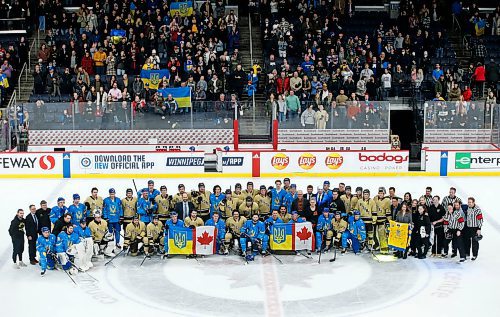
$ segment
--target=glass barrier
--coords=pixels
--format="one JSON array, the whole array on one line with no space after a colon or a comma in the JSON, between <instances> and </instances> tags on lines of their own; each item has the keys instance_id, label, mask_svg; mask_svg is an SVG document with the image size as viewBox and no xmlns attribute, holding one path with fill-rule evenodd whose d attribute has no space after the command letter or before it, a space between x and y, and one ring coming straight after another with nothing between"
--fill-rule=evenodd
<instances>
[{"instance_id":1,"label":"glass barrier","mask_svg":"<svg viewBox=\"0 0 500 317\"><path fill-rule=\"evenodd\" d=\"M390 103L382 101L357 101L355 102L347 101L345 105L340 105L335 102L331 102L330 105L325 107L315 102L301 102L301 112L291 111L282 107L277 111L277 115L280 129L347 129L358 130L389 129L390 107Z\"/></svg>"},{"instance_id":2,"label":"glass barrier","mask_svg":"<svg viewBox=\"0 0 500 317\"><path fill-rule=\"evenodd\" d=\"M486 107L484 101L461 102L459 101L448 102L444 101L428 101L424 103L425 119L425 129L491 129L491 107Z\"/></svg>"},{"instance_id":3,"label":"glass barrier","mask_svg":"<svg viewBox=\"0 0 500 317\"><path fill-rule=\"evenodd\" d=\"M492 143L498 147L499 149L500 147L500 105L495 105L493 108L492 130Z\"/></svg>"},{"instance_id":4,"label":"glass barrier","mask_svg":"<svg viewBox=\"0 0 500 317\"><path fill-rule=\"evenodd\" d=\"M23 113L30 130L109 130L150 129L232 129L234 113L229 104L224 102L204 102L194 101L190 108L171 108L164 104L160 106L154 106L144 105L127 102L109 102L102 108L94 103L81 103L77 104L69 102L65 103L27 103L19 105L19 111Z\"/></svg>"}]
</instances>

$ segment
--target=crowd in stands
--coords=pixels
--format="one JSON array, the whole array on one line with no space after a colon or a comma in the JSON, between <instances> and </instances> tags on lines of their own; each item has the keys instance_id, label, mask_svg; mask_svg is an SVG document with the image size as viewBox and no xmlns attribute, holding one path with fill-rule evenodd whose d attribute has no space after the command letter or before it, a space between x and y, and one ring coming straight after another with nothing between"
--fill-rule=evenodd
<instances>
[{"instance_id":1,"label":"crowd in stands","mask_svg":"<svg viewBox=\"0 0 500 317\"><path fill-rule=\"evenodd\" d=\"M459 100L466 102L483 97L484 84L496 96L498 80L498 63L494 60L486 61L485 34L498 35L500 6L490 15L485 16L479 13L475 4L468 7L453 8L469 26L482 19L487 21L482 33L474 33L471 42L472 62L468 68L460 69L446 29L449 7L441 7L437 1L401 1L399 18L391 21L385 12L377 15L354 12L353 1L307 1L271 0L261 7L266 81L266 92L274 96L267 103L277 105L280 120L292 119L313 104L314 111L324 109L341 121L356 121L358 114L362 117L356 126L361 127L360 122L365 121L364 114L374 112L363 108L374 108L374 101L386 100L390 97L410 97L420 100Z\"/></svg>"},{"instance_id":2,"label":"crowd in stands","mask_svg":"<svg viewBox=\"0 0 500 317\"><path fill-rule=\"evenodd\" d=\"M168 115L179 113L174 100L161 94L140 79L141 70L167 69L171 76L159 78L158 88L191 87L192 98L200 106L198 110L207 111L216 106L234 107L232 100L241 98L248 83L249 73L242 69L239 48L240 37L237 11L226 8L225 1L217 0L213 7L208 0L196 8L193 15L184 17L178 12L170 12L169 1L110 1L96 2L91 9L84 4L75 12L66 12L59 1L39 2L44 8L38 12L46 12L42 27L46 30L46 36L38 52L38 62L33 73L34 81L33 101L70 101L80 106L67 108L68 116L72 115L71 111L83 112L85 107L90 104L95 115L113 113L115 105L125 104L139 115L149 113L160 114L163 120ZM202 101L215 101L207 107ZM223 99L224 103L214 102Z\"/></svg>"}]
</instances>

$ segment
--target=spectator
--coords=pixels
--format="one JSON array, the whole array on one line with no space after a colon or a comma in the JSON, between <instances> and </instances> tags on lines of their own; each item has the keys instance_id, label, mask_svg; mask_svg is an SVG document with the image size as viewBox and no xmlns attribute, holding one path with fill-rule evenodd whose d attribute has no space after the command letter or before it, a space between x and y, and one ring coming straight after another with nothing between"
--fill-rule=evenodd
<instances>
[{"instance_id":1,"label":"spectator","mask_svg":"<svg viewBox=\"0 0 500 317\"><path fill-rule=\"evenodd\" d=\"M485 76L486 72L485 67L481 64L483 63L479 62L472 76L472 80L474 80L474 85L477 91L477 95L481 98L483 97L483 93L484 85L486 78Z\"/></svg>"},{"instance_id":2,"label":"spectator","mask_svg":"<svg viewBox=\"0 0 500 317\"><path fill-rule=\"evenodd\" d=\"M437 82L442 74L444 77L444 73L440 66L440 64L436 64L435 68L432 72L432 77L435 82Z\"/></svg>"},{"instance_id":3,"label":"spectator","mask_svg":"<svg viewBox=\"0 0 500 317\"><path fill-rule=\"evenodd\" d=\"M463 94L462 94L464 101L470 101L472 98L472 91L468 85L465 85L465 88Z\"/></svg>"},{"instance_id":4,"label":"spectator","mask_svg":"<svg viewBox=\"0 0 500 317\"><path fill-rule=\"evenodd\" d=\"M328 114L324 109L323 105L320 104L318 107L318 111L316 111L315 116L316 125L316 129L326 129L326 123L327 123L329 119L329 115Z\"/></svg>"},{"instance_id":5,"label":"spectator","mask_svg":"<svg viewBox=\"0 0 500 317\"><path fill-rule=\"evenodd\" d=\"M387 68L385 70L384 68L384 73L381 77L382 86L383 96L383 100L387 100L388 97L391 89L392 81L392 77Z\"/></svg>"},{"instance_id":6,"label":"spectator","mask_svg":"<svg viewBox=\"0 0 500 317\"><path fill-rule=\"evenodd\" d=\"M287 112L289 113L289 117L291 120L295 118L298 114L299 116L301 112L300 100L295 94L294 90L291 90L289 95L286 98L286 102Z\"/></svg>"},{"instance_id":7,"label":"spectator","mask_svg":"<svg viewBox=\"0 0 500 317\"><path fill-rule=\"evenodd\" d=\"M279 94L278 97L278 103L277 101L278 106L277 111L278 109L278 121L281 122L286 122L287 108L287 107L284 94Z\"/></svg>"},{"instance_id":8,"label":"spectator","mask_svg":"<svg viewBox=\"0 0 500 317\"><path fill-rule=\"evenodd\" d=\"M307 129L313 129L316 127L315 118L315 112L313 109L313 104L309 104L309 105L306 111L303 112L301 116L301 125Z\"/></svg>"},{"instance_id":9,"label":"spectator","mask_svg":"<svg viewBox=\"0 0 500 317\"><path fill-rule=\"evenodd\" d=\"M497 88L497 84L499 81L499 73L500 71L497 64L494 59L491 59L489 64L487 66L485 75L487 83L489 88L495 89Z\"/></svg>"}]
</instances>

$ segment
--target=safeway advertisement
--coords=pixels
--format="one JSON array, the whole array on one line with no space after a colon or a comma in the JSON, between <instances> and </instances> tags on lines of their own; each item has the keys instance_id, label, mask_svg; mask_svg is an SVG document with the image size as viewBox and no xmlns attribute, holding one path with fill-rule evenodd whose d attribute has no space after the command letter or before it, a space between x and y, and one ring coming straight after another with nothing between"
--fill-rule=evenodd
<instances>
[{"instance_id":1,"label":"safeway advertisement","mask_svg":"<svg viewBox=\"0 0 500 317\"><path fill-rule=\"evenodd\" d=\"M37 175L35 174L44 175L58 175L62 176L63 166L62 153L2 153L0 156L0 174L5 175Z\"/></svg>"},{"instance_id":2,"label":"safeway advertisement","mask_svg":"<svg viewBox=\"0 0 500 317\"><path fill-rule=\"evenodd\" d=\"M402 172L407 172L409 165L409 151L333 151L311 152L285 151L283 152L261 152L261 171L262 175L271 174L310 173L319 174L361 174L365 173L378 174L384 174Z\"/></svg>"}]
</instances>

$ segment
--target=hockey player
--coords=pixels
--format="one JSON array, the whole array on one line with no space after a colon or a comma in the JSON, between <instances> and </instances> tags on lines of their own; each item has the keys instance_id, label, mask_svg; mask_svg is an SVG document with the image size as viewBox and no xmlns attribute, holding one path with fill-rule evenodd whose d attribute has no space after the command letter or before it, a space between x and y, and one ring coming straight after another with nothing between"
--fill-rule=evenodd
<instances>
[{"instance_id":1,"label":"hockey player","mask_svg":"<svg viewBox=\"0 0 500 317\"><path fill-rule=\"evenodd\" d=\"M178 213L174 211L170 213L170 218L165 224L164 232L164 236L166 241L164 241L164 249L166 254L168 254L168 243L169 231L170 227L178 227L183 228L184 226L184 222L178 219Z\"/></svg>"},{"instance_id":2,"label":"hockey player","mask_svg":"<svg viewBox=\"0 0 500 317\"><path fill-rule=\"evenodd\" d=\"M330 190L330 182L327 180L325 180L323 184L323 192L329 199L330 202L332 198L332 190Z\"/></svg>"},{"instance_id":3,"label":"hockey player","mask_svg":"<svg viewBox=\"0 0 500 317\"><path fill-rule=\"evenodd\" d=\"M255 198L254 197L260 192L256 189L254 189L254 185L253 182L249 181L248 183L247 181L247 185L246 189L242 191L243 196L244 198L249 197Z\"/></svg>"},{"instance_id":4,"label":"hockey player","mask_svg":"<svg viewBox=\"0 0 500 317\"><path fill-rule=\"evenodd\" d=\"M216 229L216 249L221 255L224 254L228 254L228 250L225 247L224 241L226 230L225 224L224 221L219 218L219 214L218 212L214 212L212 216L205 224L207 226L214 226Z\"/></svg>"},{"instance_id":5,"label":"hockey player","mask_svg":"<svg viewBox=\"0 0 500 317\"><path fill-rule=\"evenodd\" d=\"M184 184L179 184L178 187L178 193L177 193L173 196L172 203L173 206L179 202L182 202L182 194L185 193L185 188ZM188 197L188 200L191 200L191 197L189 193L187 193Z\"/></svg>"},{"instance_id":6,"label":"hockey player","mask_svg":"<svg viewBox=\"0 0 500 317\"><path fill-rule=\"evenodd\" d=\"M329 212L329 208L324 208L322 215L319 216L316 228L316 249L317 253L323 252L328 249L331 243L331 240L333 236L333 230L332 232L333 227L332 222L333 216Z\"/></svg>"},{"instance_id":7,"label":"hockey player","mask_svg":"<svg viewBox=\"0 0 500 317\"><path fill-rule=\"evenodd\" d=\"M240 183L236 183L235 185L235 189L233 193L233 198L237 199L241 202L244 202L245 200L245 196L242 191L242 185Z\"/></svg>"},{"instance_id":8,"label":"hockey player","mask_svg":"<svg viewBox=\"0 0 500 317\"><path fill-rule=\"evenodd\" d=\"M286 194L283 200L283 205L286 206L288 214L289 212L290 214L292 210L291 209L293 201L298 197L298 195L296 191L296 184L291 184L289 189Z\"/></svg>"},{"instance_id":9,"label":"hockey player","mask_svg":"<svg viewBox=\"0 0 500 317\"><path fill-rule=\"evenodd\" d=\"M361 213L357 210L353 210L353 216L350 216L349 219L348 230L344 231L342 235L342 254L346 253L347 243L347 239L351 240L353 250L355 254L359 252L359 245L365 241L366 237L365 223L360 218Z\"/></svg>"},{"instance_id":10,"label":"hockey player","mask_svg":"<svg viewBox=\"0 0 500 317\"><path fill-rule=\"evenodd\" d=\"M465 247L466 255L470 257L470 250L472 245L472 256L471 260L474 261L477 259L479 247L479 241L482 237L481 234L481 230L483 223L483 217L481 209L476 205L474 197L469 197L467 207L467 225L465 237Z\"/></svg>"},{"instance_id":11,"label":"hockey player","mask_svg":"<svg viewBox=\"0 0 500 317\"><path fill-rule=\"evenodd\" d=\"M137 256L139 251L144 247L144 252L147 257L149 254L149 241L147 236L146 227L145 223L139 220L138 216L134 216L132 223L126 226L124 244L123 250L128 251L130 246L130 254L133 256Z\"/></svg>"},{"instance_id":12,"label":"hockey player","mask_svg":"<svg viewBox=\"0 0 500 317\"><path fill-rule=\"evenodd\" d=\"M240 241L240 233L243 226L247 220L244 216L240 216L239 210L233 210L232 216L226 220L226 232L225 236L224 241L226 248L228 252L230 247L237 248L235 241Z\"/></svg>"},{"instance_id":13,"label":"hockey player","mask_svg":"<svg viewBox=\"0 0 500 317\"><path fill-rule=\"evenodd\" d=\"M156 196L160 195L160 192L156 189L154 187L154 182L153 180L149 180L147 184L148 184L148 187L146 188L141 189L143 190L138 191L137 195L138 197L142 197L142 194L145 189L148 194L148 200L156 198Z\"/></svg>"},{"instance_id":14,"label":"hockey player","mask_svg":"<svg viewBox=\"0 0 500 317\"><path fill-rule=\"evenodd\" d=\"M303 218L300 218L297 211L292 211L291 214L291 218L289 222L292 223L301 223L305 221L301 219Z\"/></svg>"},{"instance_id":15,"label":"hockey player","mask_svg":"<svg viewBox=\"0 0 500 317\"><path fill-rule=\"evenodd\" d=\"M55 249L56 251L58 261L64 270L68 272L73 275L77 273L76 269L72 267L70 256L76 255L76 251L72 245L79 242L79 239L78 235L74 234L73 225L68 225L70 226L65 227L65 231L62 231L57 237Z\"/></svg>"},{"instance_id":16,"label":"hockey player","mask_svg":"<svg viewBox=\"0 0 500 317\"><path fill-rule=\"evenodd\" d=\"M147 237L150 248L149 250L151 254L156 252L161 255L165 254L164 253L164 234L163 223L159 219L159 215L154 215L152 222L147 225L146 228Z\"/></svg>"},{"instance_id":17,"label":"hockey player","mask_svg":"<svg viewBox=\"0 0 500 317\"><path fill-rule=\"evenodd\" d=\"M244 203L240 204L239 208L238 209L241 215L242 215L249 219L251 218L253 214L255 214L259 215L259 209L257 203L253 202L253 198L249 196L247 196Z\"/></svg>"},{"instance_id":18,"label":"hockey player","mask_svg":"<svg viewBox=\"0 0 500 317\"><path fill-rule=\"evenodd\" d=\"M54 260L55 254L56 236L50 233L50 228L46 227L41 228L42 235L39 236L36 242L36 248L38 252L39 256L39 263L41 270L41 275L44 276L47 270L53 270L55 266Z\"/></svg>"},{"instance_id":19,"label":"hockey player","mask_svg":"<svg viewBox=\"0 0 500 317\"><path fill-rule=\"evenodd\" d=\"M319 187L318 186L318 191L316 194L316 201L320 210L322 210L325 208L329 208L330 202L330 196L326 193L325 193L323 188Z\"/></svg>"},{"instance_id":20,"label":"hockey player","mask_svg":"<svg viewBox=\"0 0 500 317\"><path fill-rule=\"evenodd\" d=\"M333 238L334 246L336 241L338 245L340 245L342 234L346 231L348 224L343 218L342 220L342 213L338 210L335 214L334 219L332 219L332 226Z\"/></svg>"},{"instance_id":21,"label":"hockey player","mask_svg":"<svg viewBox=\"0 0 500 317\"><path fill-rule=\"evenodd\" d=\"M220 203L225 199L225 195L221 193L221 188L218 184L213 187L213 192L214 193L210 194L210 200L209 198L210 204L210 218L212 218L214 212L217 211L218 213Z\"/></svg>"},{"instance_id":22,"label":"hockey player","mask_svg":"<svg viewBox=\"0 0 500 317\"><path fill-rule=\"evenodd\" d=\"M65 202L65 200L63 197L59 197L57 200L57 205L52 208L50 214L50 219L53 224L63 215L67 212L67 208L68 207L64 206Z\"/></svg>"},{"instance_id":23,"label":"hockey player","mask_svg":"<svg viewBox=\"0 0 500 317\"><path fill-rule=\"evenodd\" d=\"M210 195L211 193L205 189L205 184L203 183L199 183L198 186L198 192L194 191L193 190L191 194L192 198L192 201L198 213L198 216L201 217L202 221L205 221L209 219L210 215Z\"/></svg>"},{"instance_id":24,"label":"hockey player","mask_svg":"<svg viewBox=\"0 0 500 317\"><path fill-rule=\"evenodd\" d=\"M92 236L91 232L86 223L86 220L82 219L79 225L74 227L74 231L79 237L81 241L80 243L85 249L81 251L85 253L84 254L82 260L82 266L86 268L90 268L94 266L91 261L93 253L93 243Z\"/></svg>"},{"instance_id":25,"label":"hockey player","mask_svg":"<svg viewBox=\"0 0 500 317\"><path fill-rule=\"evenodd\" d=\"M80 203L80 195L78 194L74 194L73 197L73 203L70 207L69 205L68 211L72 216L72 223L75 225L79 225L81 219L86 219L86 207L84 204Z\"/></svg>"},{"instance_id":26,"label":"hockey player","mask_svg":"<svg viewBox=\"0 0 500 317\"><path fill-rule=\"evenodd\" d=\"M378 191L378 195L374 197L373 201L375 202L376 208L376 213L372 212L372 223L374 227L374 236L376 232L377 240L379 245L374 247L376 251L379 247L382 254L388 254L389 251L387 238L386 227L392 219L391 210L391 202L389 198L385 196L386 192L384 187L380 187Z\"/></svg>"},{"instance_id":27,"label":"hockey player","mask_svg":"<svg viewBox=\"0 0 500 317\"><path fill-rule=\"evenodd\" d=\"M345 189L345 194L340 196L340 197L344 204L347 215L350 216L352 215L352 210L354 210L356 206L355 205L357 202L357 197L353 196L351 192L351 186L346 186Z\"/></svg>"},{"instance_id":28,"label":"hockey player","mask_svg":"<svg viewBox=\"0 0 500 317\"><path fill-rule=\"evenodd\" d=\"M456 195L456 189L453 187L451 187L449 191L449 195L443 198L442 203L442 204L446 209L448 205L448 204L452 204L458 201L460 204L460 205L462 204L462 200L458 197Z\"/></svg>"},{"instance_id":29,"label":"hockey player","mask_svg":"<svg viewBox=\"0 0 500 317\"><path fill-rule=\"evenodd\" d=\"M240 202L239 200L232 197L232 193L230 189L225 190L225 197L219 204L219 209L220 215L224 221L225 221L232 216L232 214L233 210L237 210L239 206Z\"/></svg>"},{"instance_id":30,"label":"hockey player","mask_svg":"<svg viewBox=\"0 0 500 317\"><path fill-rule=\"evenodd\" d=\"M108 231L114 234L116 245L119 248L121 248L120 243L120 230L121 232L120 220L123 216L122 204L120 199L116 197L116 193L114 188L109 188L109 197L105 198L104 201L103 217L108 223Z\"/></svg>"},{"instance_id":31,"label":"hockey player","mask_svg":"<svg viewBox=\"0 0 500 317\"><path fill-rule=\"evenodd\" d=\"M252 261L257 252L264 254L267 252L263 247L263 243L265 235L265 228L263 223L259 219L258 214L254 214L251 220L246 221L244 225L240 231L241 238L240 239L240 244L242 249L242 253L247 261ZM249 242L251 245L251 249L247 251L247 245Z\"/></svg>"},{"instance_id":32,"label":"hockey player","mask_svg":"<svg viewBox=\"0 0 500 317\"><path fill-rule=\"evenodd\" d=\"M132 222L133 217L137 214L137 198L133 196L133 190L129 188L129 189L126 190L126 197L120 201L122 202L123 217L122 221L123 225L123 231L125 231L128 224Z\"/></svg>"},{"instance_id":33,"label":"hockey player","mask_svg":"<svg viewBox=\"0 0 500 317\"><path fill-rule=\"evenodd\" d=\"M341 182L339 184L338 191L338 195L339 197L343 196L346 192L346 187L345 183Z\"/></svg>"},{"instance_id":34,"label":"hockey player","mask_svg":"<svg viewBox=\"0 0 500 317\"><path fill-rule=\"evenodd\" d=\"M263 221L267 219L270 213L271 207L271 199L267 193L266 186L261 184L259 192L254 198L254 202L258 205L259 214L260 216L260 220Z\"/></svg>"},{"instance_id":35,"label":"hockey player","mask_svg":"<svg viewBox=\"0 0 500 317\"><path fill-rule=\"evenodd\" d=\"M412 239L415 239L415 245L417 249L416 257L419 259L425 259L430 246L429 238L431 230L431 224L425 205L419 205L417 208L418 212L418 216L413 220L414 226L413 232ZM422 247L424 247L423 253L422 251Z\"/></svg>"},{"instance_id":36,"label":"hockey player","mask_svg":"<svg viewBox=\"0 0 500 317\"><path fill-rule=\"evenodd\" d=\"M147 225L150 221L151 223L151 218L153 214L157 209L154 198L149 198L147 189L143 189L142 192L142 196L138 199L137 204L137 212L140 217L141 222L143 222Z\"/></svg>"},{"instance_id":37,"label":"hockey player","mask_svg":"<svg viewBox=\"0 0 500 317\"><path fill-rule=\"evenodd\" d=\"M288 223L291 219L291 214L288 213L287 210L286 206L282 205L283 206L280 206L278 213L279 217L281 218L284 223Z\"/></svg>"},{"instance_id":38,"label":"hockey player","mask_svg":"<svg viewBox=\"0 0 500 317\"><path fill-rule=\"evenodd\" d=\"M155 196L155 202L158 207L157 212L158 210L158 220L162 223L164 223L168 220L170 211L174 208L173 207L171 203L173 199L171 195L168 195L167 188L164 184L160 188L160 195Z\"/></svg>"},{"instance_id":39,"label":"hockey player","mask_svg":"<svg viewBox=\"0 0 500 317\"><path fill-rule=\"evenodd\" d=\"M363 189L362 199L358 200L358 206L360 213L361 220L364 222L368 238L368 247L373 249L374 241L374 228L376 224L377 207L374 201L370 197L370 191L367 189ZM373 221L372 216L375 216L375 221Z\"/></svg>"},{"instance_id":40,"label":"hockey player","mask_svg":"<svg viewBox=\"0 0 500 317\"><path fill-rule=\"evenodd\" d=\"M114 249L115 247L114 238L112 234L108 232L108 225L106 221L102 219L101 212L97 211L94 211L94 220L88 225L92 235L92 239L94 243L93 247L94 249L94 255L99 256L102 252L106 256L110 257L114 256Z\"/></svg>"},{"instance_id":41,"label":"hockey player","mask_svg":"<svg viewBox=\"0 0 500 317\"><path fill-rule=\"evenodd\" d=\"M290 191L291 186L291 182L290 178L286 177L285 179L284 177L283 184L283 189L288 192L289 191Z\"/></svg>"},{"instance_id":42,"label":"hockey player","mask_svg":"<svg viewBox=\"0 0 500 317\"><path fill-rule=\"evenodd\" d=\"M91 190L91 196L87 197L84 203L87 207L87 203L89 206L87 209L87 225L94 219L94 215L93 214L94 210L102 210L103 208L103 198L100 196L98 196L98 189L94 186Z\"/></svg>"},{"instance_id":43,"label":"hockey player","mask_svg":"<svg viewBox=\"0 0 500 317\"><path fill-rule=\"evenodd\" d=\"M275 184L276 187L271 190L271 210L279 210L281 205L283 205L284 199L287 193L286 190L282 189L282 184L281 180L277 180L276 179Z\"/></svg>"},{"instance_id":44,"label":"hockey player","mask_svg":"<svg viewBox=\"0 0 500 317\"><path fill-rule=\"evenodd\" d=\"M340 211L343 218L347 219L347 215L346 210L344 203L340 197L339 192L340 194L340 190L338 188L334 188L332 192L332 198L329 207L331 212L332 211L334 215L336 211Z\"/></svg>"},{"instance_id":45,"label":"hockey player","mask_svg":"<svg viewBox=\"0 0 500 317\"><path fill-rule=\"evenodd\" d=\"M198 218L197 212L198 211L194 210L192 212L191 210L190 216L184 219L184 225L185 227L194 228L199 226L203 226L204 224L203 220L199 217Z\"/></svg>"},{"instance_id":46,"label":"hockey player","mask_svg":"<svg viewBox=\"0 0 500 317\"><path fill-rule=\"evenodd\" d=\"M463 211L460 209L456 210L453 208L453 204L450 203L447 207L447 213L444 218L445 232L446 242L445 240L444 253L442 257L446 257L448 250L450 241L452 241L452 248L458 248L460 254L460 258L459 263L462 263L466 261L466 257L465 250L463 243L463 230L465 226L465 220ZM451 257L455 257L456 255L455 250Z\"/></svg>"}]
</instances>

